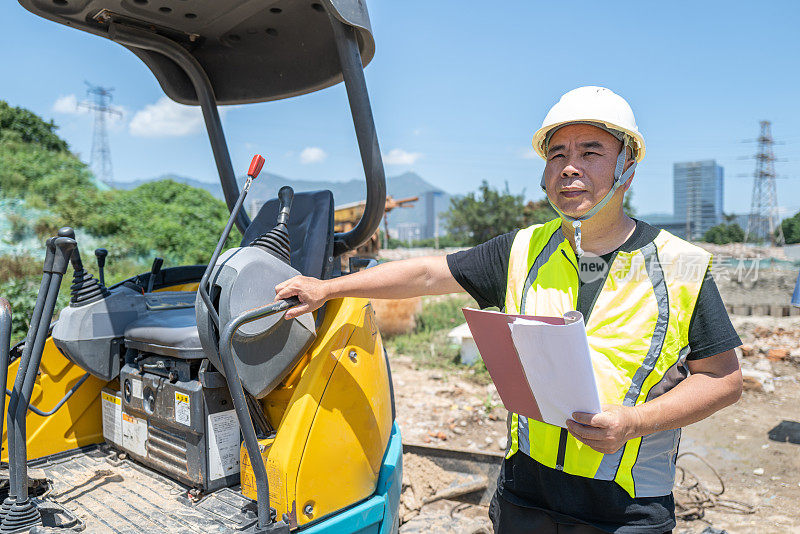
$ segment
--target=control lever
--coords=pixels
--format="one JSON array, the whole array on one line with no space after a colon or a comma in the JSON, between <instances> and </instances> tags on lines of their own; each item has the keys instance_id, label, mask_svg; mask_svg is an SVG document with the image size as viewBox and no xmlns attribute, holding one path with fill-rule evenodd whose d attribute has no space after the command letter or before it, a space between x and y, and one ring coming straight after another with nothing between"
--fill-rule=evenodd
<instances>
[{"instance_id":1,"label":"control lever","mask_svg":"<svg viewBox=\"0 0 800 534\"><path fill-rule=\"evenodd\" d=\"M247 174L250 177L254 180L260 173L265 163L265 158L257 153L252 159Z\"/></svg>"},{"instance_id":2,"label":"control lever","mask_svg":"<svg viewBox=\"0 0 800 534\"><path fill-rule=\"evenodd\" d=\"M277 225L288 225L289 216L293 201L293 195L294 193L292 188L288 186L282 186L278 193L278 197L280 204L279 213L277 221Z\"/></svg>"},{"instance_id":3,"label":"control lever","mask_svg":"<svg viewBox=\"0 0 800 534\"><path fill-rule=\"evenodd\" d=\"M99 248L94 251L95 254L99 271L99 280L101 285L105 286L104 275L104 268L108 251L103 248Z\"/></svg>"},{"instance_id":4,"label":"control lever","mask_svg":"<svg viewBox=\"0 0 800 534\"><path fill-rule=\"evenodd\" d=\"M63 236L48 239L41 287L37 298L9 403L7 433L9 440L9 496L3 504L3 509L7 510L0 526L0 532L14 532L26 530L42 521L37 504L29 498L28 493L26 426L26 416L56 303L62 278L66 271L76 244L75 239Z\"/></svg>"},{"instance_id":5,"label":"control lever","mask_svg":"<svg viewBox=\"0 0 800 534\"><path fill-rule=\"evenodd\" d=\"M77 305L93 301L106 296L108 292L104 285L85 270L77 245L76 245L70 257L70 262L74 270L71 288L71 297L70 301L72 305ZM75 241L75 233L72 227L66 226L59 229L58 234L59 238L67 238Z\"/></svg>"},{"instance_id":6,"label":"control lever","mask_svg":"<svg viewBox=\"0 0 800 534\"><path fill-rule=\"evenodd\" d=\"M288 231L288 222L293 200L293 189L288 186L283 186L279 191L278 195L279 203L279 212L276 226L263 234L253 241L250 245L264 250L288 264L290 264L291 258L291 246Z\"/></svg>"},{"instance_id":7,"label":"control lever","mask_svg":"<svg viewBox=\"0 0 800 534\"><path fill-rule=\"evenodd\" d=\"M164 258L156 257L152 265L148 281L147 288L146 292L152 292L154 287L156 277L160 272L164 262Z\"/></svg>"},{"instance_id":8,"label":"control lever","mask_svg":"<svg viewBox=\"0 0 800 534\"><path fill-rule=\"evenodd\" d=\"M223 247L227 239L253 181L257 177L264 165L266 159L257 153L252 160L248 172L247 178L233 209L216 247L208 264L199 284L198 291L206 306L209 314L215 326L219 329L219 317L208 292L208 282L212 271L221 253Z\"/></svg>"}]
</instances>

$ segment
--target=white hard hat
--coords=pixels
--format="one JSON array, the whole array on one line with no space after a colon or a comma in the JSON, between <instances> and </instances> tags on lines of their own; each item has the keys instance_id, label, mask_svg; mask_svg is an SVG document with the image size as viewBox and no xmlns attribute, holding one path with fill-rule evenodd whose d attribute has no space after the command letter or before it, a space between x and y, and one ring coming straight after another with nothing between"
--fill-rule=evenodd
<instances>
[{"instance_id":1,"label":"white hard hat","mask_svg":"<svg viewBox=\"0 0 800 534\"><path fill-rule=\"evenodd\" d=\"M562 126L572 123L596 123L610 130L626 134L629 138L628 143L634 150L636 161L641 162L645 153L645 147L644 138L638 130L633 112L629 104L621 97L607 88L594 86L585 86L567 92L560 99L548 112L540 128L533 136L533 146L535 150L546 161L546 143L549 139L549 134Z\"/></svg>"},{"instance_id":2,"label":"white hard hat","mask_svg":"<svg viewBox=\"0 0 800 534\"><path fill-rule=\"evenodd\" d=\"M584 214L578 217L571 217L562 212L548 196L548 201L561 218L571 223L575 232L575 246L578 257L584 254L581 245L581 223L589 219L599 212L610 200L619 188L631 180L638 162L643 159L645 152L644 139L637 127L632 109L624 99L607 88L592 86L585 86L570 91L563 95L547 114L540 129L533 136L533 148L546 161L547 145L551 136L556 130L564 125L578 123L595 125L609 132L622 141L623 145L616 162L613 185L603 198ZM631 147L634 154L635 160L628 168L624 169L626 158L626 147ZM545 171L542 172L541 188L546 192L545 183Z\"/></svg>"}]
</instances>

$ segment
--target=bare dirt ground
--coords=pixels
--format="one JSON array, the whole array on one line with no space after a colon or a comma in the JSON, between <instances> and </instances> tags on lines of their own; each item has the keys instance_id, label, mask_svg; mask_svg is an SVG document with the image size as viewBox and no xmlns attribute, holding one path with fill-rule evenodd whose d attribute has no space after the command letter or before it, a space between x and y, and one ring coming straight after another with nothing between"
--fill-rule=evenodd
<instances>
[{"instance_id":1,"label":"bare dirt ground","mask_svg":"<svg viewBox=\"0 0 800 534\"><path fill-rule=\"evenodd\" d=\"M409 356L390 353L394 386L397 417L402 433L404 442L429 444L452 448L461 448L502 452L506 446L506 410L502 407L494 385L477 384L468 372L419 368ZM443 500L419 507L421 499L450 483L447 474L419 457L404 454L404 489L401 508L401 533L437 533L480 534L492 532L487 507Z\"/></svg>"},{"instance_id":2,"label":"bare dirt ground","mask_svg":"<svg viewBox=\"0 0 800 534\"><path fill-rule=\"evenodd\" d=\"M771 533L800 532L800 445L769 440L768 433L783 421L800 421L800 318L746 317L733 320L745 344L741 359L747 387L739 403L684 429L680 453L695 453L716 469L725 485L725 491L719 496L712 495L721 488L712 471L691 455L682 456L678 464L688 470L687 485L696 476L707 491L694 491L693 497L703 496L709 499L690 519L681 519L675 533L700 534L709 526L732 533ZM506 413L493 386L477 382L469 370L422 369L407 355L390 353L398 414L404 441L449 447L502 452L506 445ZM413 511L404 505L404 522L400 533L430 532L478 534L491 532L486 507L441 500ZM444 476L416 459L406 458L404 484ZM676 498L685 501L688 494L676 490ZM747 515L736 510L752 508L755 512ZM404 502L414 495L405 491Z\"/></svg>"}]
</instances>

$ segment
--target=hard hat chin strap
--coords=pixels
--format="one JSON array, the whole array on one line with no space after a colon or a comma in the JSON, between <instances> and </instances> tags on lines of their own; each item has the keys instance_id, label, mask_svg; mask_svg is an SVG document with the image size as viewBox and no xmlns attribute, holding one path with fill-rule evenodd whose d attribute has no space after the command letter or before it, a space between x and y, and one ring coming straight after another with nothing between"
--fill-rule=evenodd
<instances>
[{"instance_id":1,"label":"hard hat chin strap","mask_svg":"<svg viewBox=\"0 0 800 534\"><path fill-rule=\"evenodd\" d=\"M571 222L575 233L575 241L576 253L579 257L583 255L584 251L581 247L581 223L589 219L598 213L610 200L619 188L630 181L637 165L635 158L631 166L623 172L627 154L628 140L625 136L622 149L617 159L614 174L614 182L610 190L599 202L583 215L579 217L570 217L564 213L547 197L551 206L562 219L568 222ZM543 170L541 184L542 189L546 192L545 183L545 175Z\"/></svg>"}]
</instances>

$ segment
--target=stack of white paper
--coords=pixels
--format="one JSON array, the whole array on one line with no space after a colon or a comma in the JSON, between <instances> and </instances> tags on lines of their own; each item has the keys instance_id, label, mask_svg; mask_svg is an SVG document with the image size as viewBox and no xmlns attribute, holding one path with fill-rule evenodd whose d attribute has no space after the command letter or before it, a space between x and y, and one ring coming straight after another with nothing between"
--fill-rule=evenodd
<instances>
[{"instance_id":1,"label":"stack of white paper","mask_svg":"<svg viewBox=\"0 0 800 534\"><path fill-rule=\"evenodd\" d=\"M540 410L544 422L565 428L566 419L571 419L574 412L600 413L601 405L593 369L582 315L575 311L564 314L565 325L555 325L529 319L517 318L509 324L512 338L528 381Z\"/></svg>"}]
</instances>

